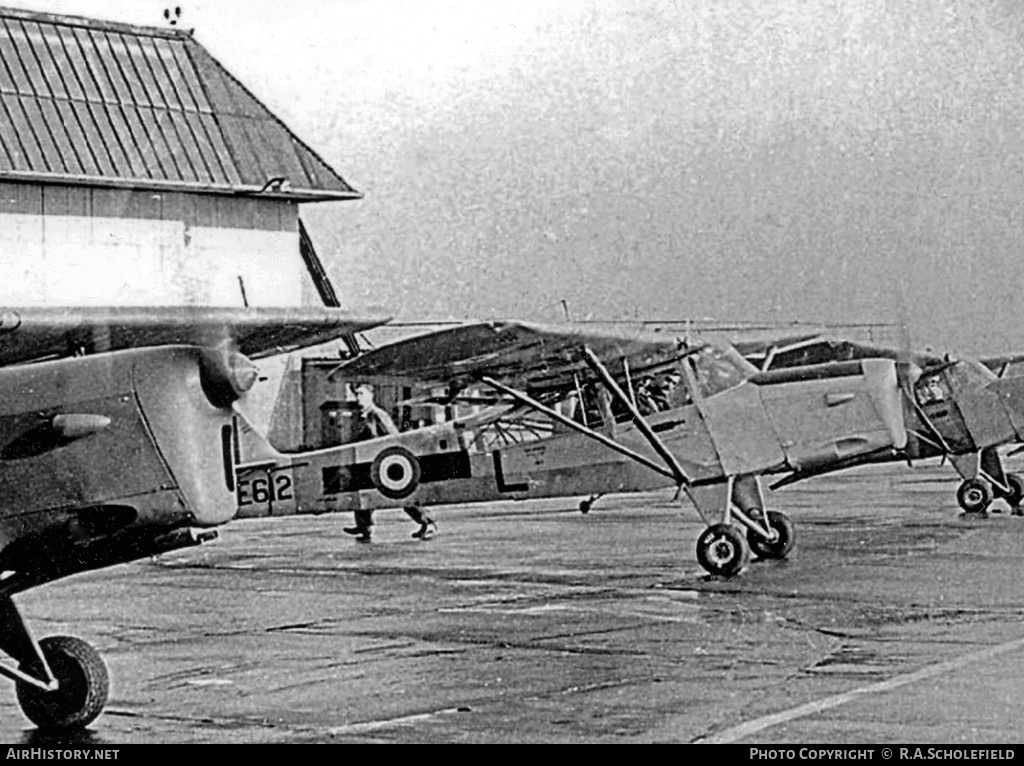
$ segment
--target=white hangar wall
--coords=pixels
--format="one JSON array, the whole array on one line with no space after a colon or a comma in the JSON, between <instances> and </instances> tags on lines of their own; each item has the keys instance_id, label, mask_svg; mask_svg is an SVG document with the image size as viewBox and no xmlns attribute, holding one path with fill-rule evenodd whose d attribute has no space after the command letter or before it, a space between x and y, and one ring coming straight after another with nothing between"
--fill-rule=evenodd
<instances>
[{"instance_id":1,"label":"white hangar wall","mask_svg":"<svg viewBox=\"0 0 1024 766\"><path fill-rule=\"evenodd\" d=\"M319 302L299 254L298 204L290 201L242 196L212 195L166 191L0 182L0 303L8 305L184 305L243 306L242 283L250 306L296 306Z\"/></svg>"}]
</instances>

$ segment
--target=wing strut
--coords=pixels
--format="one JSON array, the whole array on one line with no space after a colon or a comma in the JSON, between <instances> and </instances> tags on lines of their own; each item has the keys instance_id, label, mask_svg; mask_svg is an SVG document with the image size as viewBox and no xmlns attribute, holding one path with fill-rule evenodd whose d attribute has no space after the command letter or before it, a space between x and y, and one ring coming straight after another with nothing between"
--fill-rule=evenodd
<instances>
[{"instance_id":1,"label":"wing strut","mask_svg":"<svg viewBox=\"0 0 1024 766\"><path fill-rule=\"evenodd\" d=\"M58 688L58 683L37 643L30 633L10 596L5 594L0 597L0 649L18 663L18 667L11 667L5 664L0 664L0 674L16 682L24 682L45 691L52 691ZM38 677L22 670L23 665L38 673Z\"/></svg>"},{"instance_id":2,"label":"wing strut","mask_svg":"<svg viewBox=\"0 0 1024 766\"><path fill-rule=\"evenodd\" d=\"M610 373L597 356L590 348L584 346L583 351L586 360L590 366L599 376L606 387L620 402L627 409L639 431L643 434L651 446L662 458L671 469L673 478L681 485L687 485L691 483L677 459L653 430L634 404L616 383Z\"/></svg>"},{"instance_id":3,"label":"wing strut","mask_svg":"<svg viewBox=\"0 0 1024 766\"><path fill-rule=\"evenodd\" d=\"M573 420L521 392L507 386L488 376L481 376L480 381L502 393L506 394L518 402L549 417L554 420L595 440L612 450L624 455L669 478L679 480L675 474L653 460L620 444L613 439Z\"/></svg>"}]
</instances>

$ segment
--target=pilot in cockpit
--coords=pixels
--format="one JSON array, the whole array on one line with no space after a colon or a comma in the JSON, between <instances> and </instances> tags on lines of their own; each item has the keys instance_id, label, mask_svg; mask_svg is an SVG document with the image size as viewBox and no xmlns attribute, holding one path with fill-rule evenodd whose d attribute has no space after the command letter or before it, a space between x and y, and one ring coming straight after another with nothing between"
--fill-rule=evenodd
<instances>
[{"instance_id":1,"label":"pilot in cockpit","mask_svg":"<svg viewBox=\"0 0 1024 766\"><path fill-rule=\"evenodd\" d=\"M665 411L680 405L675 390L681 380L681 376L677 373L670 373L662 375L644 377L637 386L636 393L636 402L641 414L646 415L656 412Z\"/></svg>"},{"instance_id":2,"label":"pilot in cockpit","mask_svg":"<svg viewBox=\"0 0 1024 766\"><path fill-rule=\"evenodd\" d=\"M946 399L938 375L932 375L917 385L916 391L919 405L925 405L942 402Z\"/></svg>"},{"instance_id":3,"label":"pilot in cockpit","mask_svg":"<svg viewBox=\"0 0 1024 766\"><path fill-rule=\"evenodd\" d=\"M658 400L663 397L663 393L661 389L652 377L646 376L637 383L634 394L635 402L637 409L641 415L649 415L659 410Z\"/></svg>"}]
</instances>

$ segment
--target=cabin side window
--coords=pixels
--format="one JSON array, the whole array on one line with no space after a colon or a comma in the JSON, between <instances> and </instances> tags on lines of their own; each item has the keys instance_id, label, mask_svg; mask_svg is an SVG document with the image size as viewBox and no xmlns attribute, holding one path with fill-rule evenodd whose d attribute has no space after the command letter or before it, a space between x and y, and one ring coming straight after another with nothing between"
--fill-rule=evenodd
<instances>
[{"instance_id":1,"label":"cabin side window","mask_svg":"<svg viewBox=\"0 0 1024 766\"><path fill-rule=\"evenodd\" d=\"M940 374L922 376L915 385L915 395L918 405L923 406L944 402L947 398L947 392L945 384Z\"/></svg>"},{"instance_id":2,"label":"cabin side window","mask_svg":"<svg viewBox=\"0 0 1024 766\"><path fill-rule=\"evenodd\" d=\"M709 397L740 384L747 378L749 364L745 362L734 349L726 348L706 347L687 358L702 397Z\"/></svg>"}]
</instances>

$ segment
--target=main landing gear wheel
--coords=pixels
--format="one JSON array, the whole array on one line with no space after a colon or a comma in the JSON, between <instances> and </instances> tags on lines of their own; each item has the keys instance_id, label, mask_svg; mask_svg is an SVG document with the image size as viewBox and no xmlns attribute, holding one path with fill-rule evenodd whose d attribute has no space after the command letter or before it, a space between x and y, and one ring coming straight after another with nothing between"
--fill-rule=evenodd
<instances>
[{"instance_id":1,"label":"main landing gear wheel","mask_svg":"<svg viewBox=\"0 0 1024 766\"><path fill-rule=\"evenodd\" d=\"M1002 497L1015 513L1018 511L1024 498L1024 479L1018 474L1009 473L1005 475L1006 482L1010 490L1010 493L1004 493Z\"/></svg>"},{"instance_id":2,"label":"main landing gear wheel","mask_svg":"<svg viewBox=\"0 0 1024 766\"><path fill-rule=\"evenodd\" d=\"M769 541L753 530L747 528L747 540L752 551L762 559L784 559L792 549L795 543L795 528L792 522L786 514L775 511L768 511L766 515L766 524L768 528L775 531L778 537L773 541Z\"/></svg>"},{"instance_id":3,"label":"main landing gear wheel","mask_svg":"<svg viewBox=\"0 0 1024 766\"><path fill-rule=\"evenodd\" d=\"M698 561L702 567L712 575L727 577L731 577L739 573L749 560L749 550L742 534L733 526L726 524L714 524L705 529L698 539L696 548Z\"/></svg>"},{"instance_id":4,"label":"main landing gear wheel","mask_svg":"<svg viewBox=\"0 0 1024 766\"><path fill-rule=\"evenodd\" d=\"M957 502L966 513L983 513L992 501L992 492L989 483L980 479L970 479L963 482L957 490Z\"/></svg>"},{"instance_id":5,"label":"main landing gear wheel","mask_svg":"<svg viewBox=\"0 0 1024 766\"><path fill-rule=\"evenodd\" d=\"M107 701L109 686L108 672L103 660L93 647L79 638L68 636L52 636L40 640L39 647L59 685L55 691L47 691L22 681L16 684L17 697L25 715L40 728L53 729L84 728L99 715ZM29 663L22 663L20 669L32 675Z\"/></svg>"}]
</instances>

